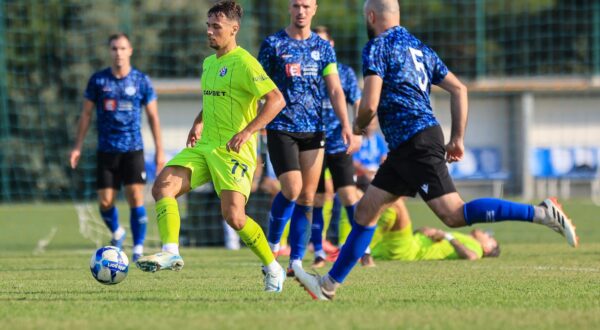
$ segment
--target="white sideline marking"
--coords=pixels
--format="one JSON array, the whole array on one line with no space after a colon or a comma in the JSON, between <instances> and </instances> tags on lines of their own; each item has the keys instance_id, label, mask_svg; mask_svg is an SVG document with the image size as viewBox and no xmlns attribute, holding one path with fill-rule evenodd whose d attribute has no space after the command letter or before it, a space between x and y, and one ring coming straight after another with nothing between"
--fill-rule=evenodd
<instances>
[{"instance_id":1,"label":"white sideline marking","mask_svg":"<svg viewBox=\"0 0 600 330\"><path fill-rule=\"evenodd\" d=\"M471 267L476 268L484 269L482 268L507 269L527 270L548 271L566 271L577 272L596 273L600 273L600 268L582 267L569 267L559 266L561 267L553 266L545 266L541 265L533 266L502 266L498 267L482 266L475 266L475 265Z\"/></svg>"},{"instance_id":2,"label":"white sideline marking","mask_svg":"<svg viewBox=\"0 0 600 330\"><path fill-rule=\"evenodd\" d=\"M38 241L36 248L32 251L33 255L39 255L44 253L46 248L54 237L57 231L57 227L52 227L49 234L43 238Z\"/></svg>"}]
</instances>

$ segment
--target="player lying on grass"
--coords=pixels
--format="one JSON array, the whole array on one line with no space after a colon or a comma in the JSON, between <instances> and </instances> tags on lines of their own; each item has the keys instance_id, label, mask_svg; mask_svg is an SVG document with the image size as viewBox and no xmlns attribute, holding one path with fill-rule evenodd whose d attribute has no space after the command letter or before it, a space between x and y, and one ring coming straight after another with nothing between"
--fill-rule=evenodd
<instances>
[{"instance_id":1,"label":"player lying on grass","mask_svg":"<svg viewBox=\"0 0 600 330\"><path fill-rule=\"evenodd\" d=\"M274 258L261 227L245 213L245 206L251 190L252 178L256 166L257 144L256 132L273 119L285 105L283 96L255 58L242 48L237 46L236 37L239 30L242 13L241 7L233 1L223 1L216 4L208 11L207 34L210 47L216 50L216 54L209 57L204 61L201 81L203 92L202 111L194 121L187 140L187 147L169 161L156 180L152 190L156 203L157 220L162 244L162 252L138 259L137 266L144 271L152 272L164 269L180 270L184 264L179 252L180 217L176 198L211 180L221 200L221 210L223 217L231 227L235 229L246 245L259 257L265 268L265 291L281 292L285 278L285 271ZM257 102L262 97L266 102L257 116Z\"/></svg>"},{"instance_id":2,"label":"player lying on grass","mask_svg":"<svg viewBox=\"0 0 600 330\"><path fill-rule=\"evenodd\" d=\"M469 235L458 232L447 232L437 228L425 227L420 228L413 232L412 223L404 203L400 198L379 219L376 232L371 245L373 258L380 260L401 260L405 261L426 260L443 260L460 259L475 260L485 257L497 257L500 253L499 243L489 233L475 228Z\"/></svg>"},{"instance_id":3,"label":"player lying on grass","mask_svg":"<svg viewBox=\"0 0 600 330\"><path fill-rule=\"evenodd\" d=\"M397 0L367 0L364 7L367 31L370 39L363 51L364 90L353 132L361 135L376 113L390 151L356 208L355 223L350 234L330 272L322 277L304 272L300 264L294 267L294 271L297 278L314 299L331 300L339 287L371 242L379 215L388 206L404 196L414 197L418 193L440 220L450 227L461 227L478 223L506 221L518 221L544 225L564 236L570 246L576 247L578 242L574 226L555 199L547 199L537 206L524 204L493 198L481 198L465 203L458 193L448 172L446 162L460 161L463 157L468 108L467 89L446 66L434 51L400 25L400 9ZM452 122L449 143L445 144L443 133L431 106L429 96L432 84L436 84L450 94L450 107Z\"/></svg>"}]
</instances>

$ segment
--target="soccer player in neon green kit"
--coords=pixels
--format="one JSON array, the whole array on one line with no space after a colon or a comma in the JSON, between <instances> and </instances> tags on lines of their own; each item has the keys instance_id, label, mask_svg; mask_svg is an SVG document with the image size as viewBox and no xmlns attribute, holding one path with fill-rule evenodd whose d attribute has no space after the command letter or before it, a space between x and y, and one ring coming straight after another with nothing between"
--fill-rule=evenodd
<instances>
[{"instance_id":1,"label":"soccer player in neon green kit","mask_svg":"<svg viewBox=\"0 0 600 330\"><path fill-rule=\"evenodd\" d=\"M265 267L265 291L281 292L285 278L285 271L274 258L261 227L245 213L245 205L250 193L253 174L256 166L257 144L256 132L273 119L285 105L283 96L255 58L237 44L236 40L243 9L233 1L222 1L217 3L208 11L207 32L210 47L216 50L216 54L205 59L201 81L203 92L203 109L194 121L187 140L187 147L169 161L156 180L152 190L156 203L157 218L162 244L162 252L146 257L140 258L137 264L142 270L152 272L163 269L180 270L184 264L179 252L178 243L180 219L175 198L211 180L221 200L221 213L228 224L236 230L243 241L260 259ZM262 98L266 101L261 111L257 115L257 101Z\"/></svg>"}]
</instances>

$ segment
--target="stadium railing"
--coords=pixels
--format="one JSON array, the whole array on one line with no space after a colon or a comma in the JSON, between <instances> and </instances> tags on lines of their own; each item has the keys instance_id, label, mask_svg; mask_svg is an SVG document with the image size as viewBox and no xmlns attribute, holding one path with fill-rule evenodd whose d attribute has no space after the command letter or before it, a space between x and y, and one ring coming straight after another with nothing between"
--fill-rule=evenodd
<instances>
[{"instance_id":1,"label":"stadium railing","mask_svg":"<svg viewBox=\"0 0 600 330\"><path fill-rule=\"evenodd\" d=\"M572 184L577 183L589 184L591 198L596 204L600 204L600 147L587 147L575 146L573 147L538 147L533 149L531 153L531 172L536 182L536 191L538 196L550 194L552 195L557 194L566 199L570 198Z\"/></svg>"}]
</instances>

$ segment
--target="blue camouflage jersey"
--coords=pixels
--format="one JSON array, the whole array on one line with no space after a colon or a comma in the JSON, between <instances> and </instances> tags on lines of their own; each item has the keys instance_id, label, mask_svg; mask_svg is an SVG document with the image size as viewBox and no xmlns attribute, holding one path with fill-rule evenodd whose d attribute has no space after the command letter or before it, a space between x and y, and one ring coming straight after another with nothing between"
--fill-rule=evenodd
<instances>
[{"instance_id":1,"label":"blue camouflage jersey","mask_svg":"<svg viewBox=\"0 0 600 330\"><path fill-rule=\"evenodd\" d=\"M327 93L326 83L322 82L322 93L324 96L322 100L323 114L323 119L326 137L326 141L325 150L327 154L333 154L345 152L347 148L343 141L341 133L342 128L341 123L336 115ZM361 92L359 88L356 76L352 68L343 64L337 63L338 73L347 103L352 105L361 98Z\"/></svg>"},{"instance_id":2,"label":"blue camouflage jersey","mask_svg":"<svg viewBox=\"0 0 600 330\"><path fill-rule=\"evenodd\" d=\"M394 149L417 133L429 127L439 125L432 110L429 97L431 85L440 83L448 73L448 69L435 52L407 31L404 27L397 26L387 30L367 43L363 51L363 73L365 77L369 75L376 75L382 78L383 84L380 101L377 111L381 128L390 149Z\"/></svg>"},{"instance_id":3,"label":"blue camouflage jersey","mask_svg":"<svg viewBox=\"0 0 600 330\"><path fill-rule=\"evenodd\" d=\"M142 150L143 144L141 133L141 126L142 106L146 105L157 98L149 77L133 67L126 77L119 79L114 76L110 67L92 74L83 96L96 105L98 140L98 150L102 152L114 152L119 153Z\"/></svg>"},{"instance_id":4,"label":"blue camouflage jersey","mask_svg":"<svg viewBox=\"0 0 600 330\"><path fill-rule=\"evenodd\" d=\"M324 40L313 32L307 40L297 40L289 37L284 29L264 39L259 52L258 60L284 96L287 106L267 125L266 129L291 132L323 132L322 107L321 103L324 96L320 87L324 76L330 73L336 73L336 58L335 53L329 42Z\"/></svg>"}]
</instances>

